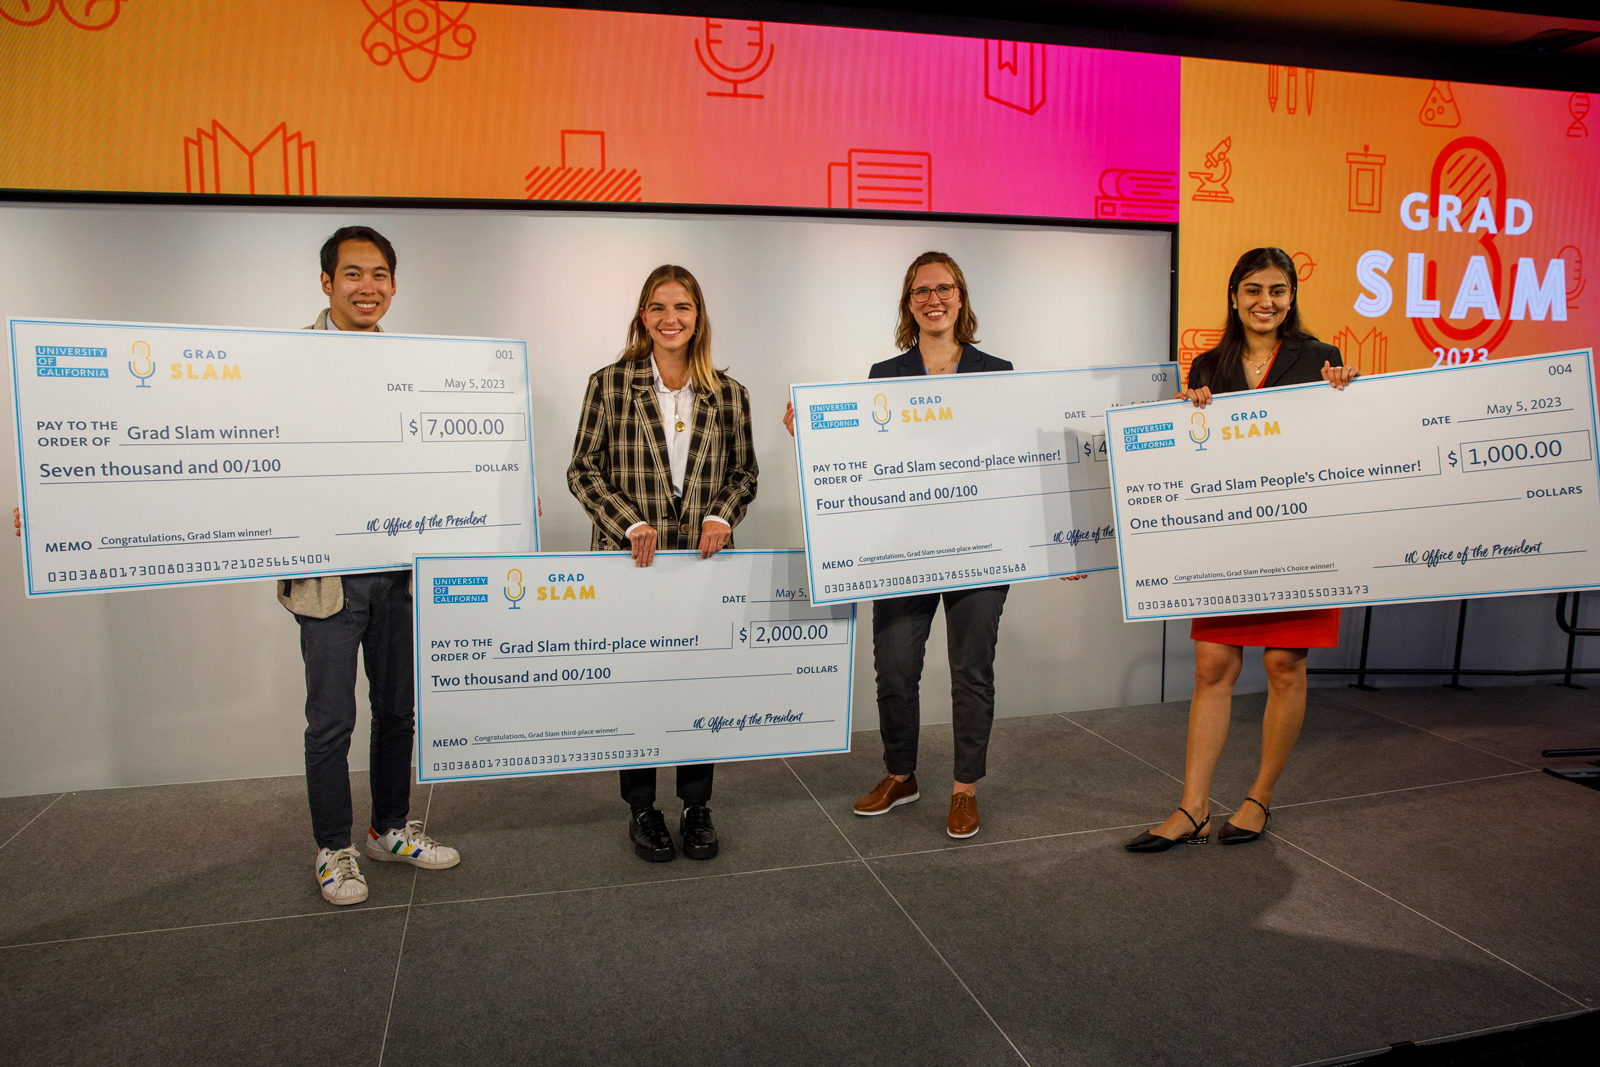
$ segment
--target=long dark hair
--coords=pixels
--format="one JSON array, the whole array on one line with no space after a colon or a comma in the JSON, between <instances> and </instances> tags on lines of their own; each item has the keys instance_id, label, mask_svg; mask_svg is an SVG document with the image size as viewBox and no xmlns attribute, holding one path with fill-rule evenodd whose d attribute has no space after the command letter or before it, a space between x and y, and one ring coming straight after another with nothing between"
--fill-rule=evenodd
<instances>
[{"instance_id":1,"label":"long dark hair","mask_svg":"<svg viewBox=\"0 0 1600 1067\"><path fill-rule=\"evenodd\" d=\"M1229 278L1227 319L1222 340L1218 345L1196 357L1191 365L1186 386L1191 389L1208 386L1215 392L1225 391L1247 348L1244 328L1234 304L1238 288L1244 278L1259 271L1276 268L1286 277L1291 290L1291 304L1279 331L1280 341L1315 339L1301 324L1299 315L1297 266L1290 255L1279 247L1261 247L1250 250L1239 258Z\"/></svg>"}]
</instances>

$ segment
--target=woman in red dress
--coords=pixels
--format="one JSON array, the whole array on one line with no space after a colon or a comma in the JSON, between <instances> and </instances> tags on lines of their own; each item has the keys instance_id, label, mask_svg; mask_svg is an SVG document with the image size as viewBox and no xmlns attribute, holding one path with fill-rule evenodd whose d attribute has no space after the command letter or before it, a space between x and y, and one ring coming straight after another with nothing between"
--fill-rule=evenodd
<instances>
[{"instance_id":1,"label":"woman in red dress","mask_svg":"<svg viewBox=\"0 0 1600 1067\"><path fill-rule=\"evenodd\" d=\"M1218 836L1224 845L1258 840L1267 825L1274 788L1300 732L1306 705L1306 649L1338 645L1341 612L1337 609L1306 610L1194 619L1191 630L1196 655L1195 688L1191 703L1182 806L1165 821L1127 844L1129 852L1161 852L1179 843L1203 844L1207 839L1211 779L1229 728L1234 685L1242 667L1244 646L1261 646L1269 685L1263 724L1260 769L1250 792ZM1280 248L1256 248L1240 257L1229 279L1227 324L1221 343L1193 360L1186 389L1177 396L1203 409L1215 394L1322 380L1340 390L1360 372L1343 365L1338 349L1317 340L1300 325L1297 303L1297 269L1291 257Z\"/></svg>"}]
</instances>

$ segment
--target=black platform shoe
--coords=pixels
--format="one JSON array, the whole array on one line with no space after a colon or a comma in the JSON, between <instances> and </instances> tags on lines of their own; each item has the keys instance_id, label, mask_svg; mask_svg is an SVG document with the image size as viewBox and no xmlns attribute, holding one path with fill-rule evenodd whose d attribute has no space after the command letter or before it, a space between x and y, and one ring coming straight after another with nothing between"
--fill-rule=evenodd
<instances>
[{"instance_id":1,"label":"black platform shoe","mask_svg":"<svg viewBox=\"0 0 1600 1067\"><path fill-rule=\"evenodd\" d=\"M653 807L631 811L629 823L629 835L636 853L640 858L650 862L668 862L675 858L676 852L671 836L666 827L663 813Z\"/></svg>"},{"instance_id":2,"label":"black platform shoe","mask_svg":"<svg viewBox=\"0 0 1600 1067\"><path fill-rule=\"evenodd\" d=\"M715 857L719 851L719 841L713 825L709 808L703 805L690 805L685 807L681 816L679 829L684 856L698 860L707 860Z\"/></svg>"},{"instance_id":3,"label":"black platform shoe","mask_svg":"<svg viewBox=\"0 0 1600 1067\"><path fill-rule=\"evenodd\" d=\"M1248 843L1258 840L1265 831L1271 816L1270 810L1252 797L1246 796L1245 801L1251 803L1256 804L1267 816L1260 831L1245 830L1236 826L1229 820L1219 834L1220 844L1231 845Z\"/></svg>"},{"instance_id":4,"label":"black platform shoe","mask_svg":"<svg viewBox=\"0 0 1600 1067\"><path fill-rule=\"evenodd\" d=\"M1127 851L1139 853L1148 853L1161 852L1181 843L1200 845L1206 844L1205 828L1211 823L1209 815L1203 822L1197 823L1187 811L1181 807L1177 810L1182 812L1194 827L1193 831L1176 838L1168 838L1146 831L1125 845Z\"/></svg>"}]
</instances>

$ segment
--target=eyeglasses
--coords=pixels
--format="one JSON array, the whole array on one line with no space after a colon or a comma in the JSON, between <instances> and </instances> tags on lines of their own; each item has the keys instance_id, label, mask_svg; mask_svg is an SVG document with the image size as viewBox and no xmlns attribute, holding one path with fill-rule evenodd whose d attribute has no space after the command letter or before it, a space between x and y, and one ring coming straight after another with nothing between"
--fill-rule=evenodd
<instances>
[{"instance_id":1,"label":"eyeglasses","mask_svg":"<svg viewBox=\"0 0 1600 1067\"><path fill-rule=\"evenodd\" d=\"M932 296L937 295L941 301L948 301L960 292L959 287L951 284L942 284L932 288L924 286L911 289L909 293L910 298L913 303L922 304L927 302Z\"/></svg>"}]
</instances>

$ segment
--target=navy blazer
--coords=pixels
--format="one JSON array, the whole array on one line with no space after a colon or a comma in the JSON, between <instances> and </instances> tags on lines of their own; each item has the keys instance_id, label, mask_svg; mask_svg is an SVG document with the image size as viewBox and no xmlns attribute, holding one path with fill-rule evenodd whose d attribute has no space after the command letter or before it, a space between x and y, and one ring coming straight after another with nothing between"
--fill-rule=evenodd
<instances>
[{"instance_id":1,"label":"navy blazer","mask_svg":"<svg viewBox=\"0 0 1600 1067\"><path fill-rule=\"evenodd\" d=\"M927 375L919 347L914 345L911 349L894 358L874 364L871 368L869 378L878 378ZM963 343L962 354L955 373L971 373L1013 370L1013 363L990 355L979 350L969 343Z\"/></svg>"},{"instance_id":2,"label":"navy blazer","mask_svg":"<svg viewBox=\"0 0 1600 1067\"><path fill-rule=\"evenodd\" d=\"M1338 347L1310 338L1295 340L1284 340L1268 371L1262 387L1314 383L1322 380L1321 371L1324 361L1335 367L1344 366ZM1219 388L1218 383L1208 383L1213 393L1246 391L1250 389L1241 361L1234 368L1229 381ZM1195 368L1191 364L1191 380Z\"/></svg>"}]
</instances>

